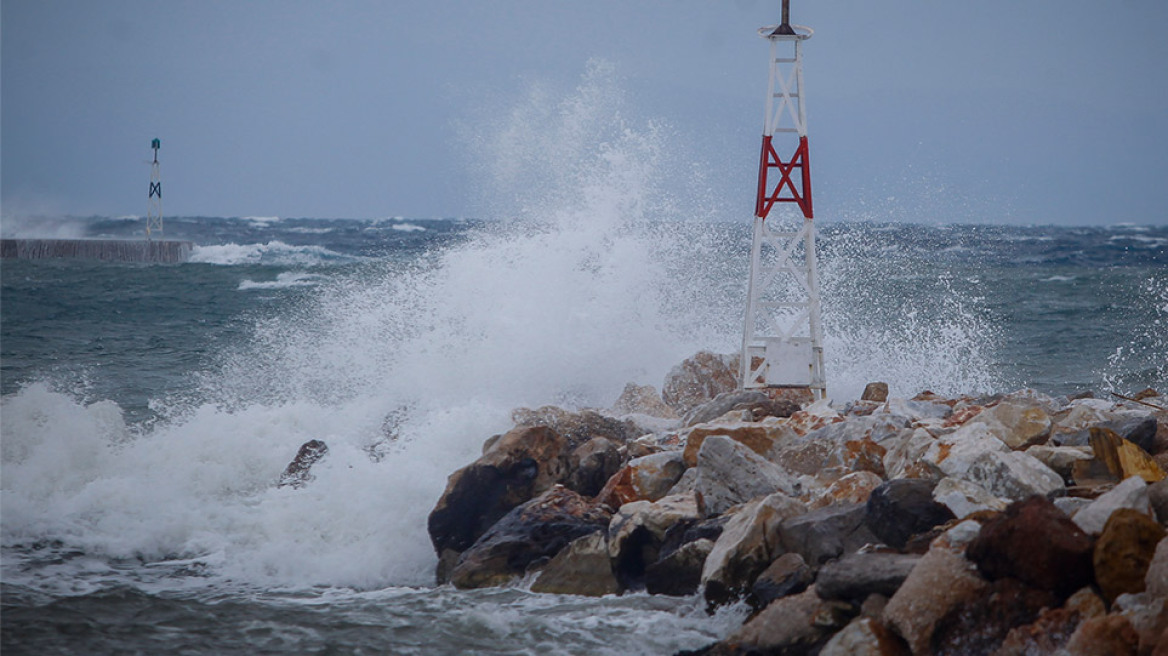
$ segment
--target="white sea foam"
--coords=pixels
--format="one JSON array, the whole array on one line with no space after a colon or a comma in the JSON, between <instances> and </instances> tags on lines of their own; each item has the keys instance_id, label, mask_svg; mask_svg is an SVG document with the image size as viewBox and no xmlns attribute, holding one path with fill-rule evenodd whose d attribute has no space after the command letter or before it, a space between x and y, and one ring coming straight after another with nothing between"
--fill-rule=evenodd
<instances>
[{"instance_id":1,"label":"white sea foam","mask_svg":"<svg viewBox=\"0 0 1168 656\"><path fill-rule=\"evenodd\" d=\"M321 275L302 272L280 272L274 281L253 281L247 278L239 284L238 289L242 291L249 290L259 290L314 286L320 283L323 278Z\"/></svg>"},{"instance_id":2,"label":"white sea foam","mask_svg":"<svg viewBox=\"0 0 1168 656\"><path fill-rule=\"evenodd\" d=\"M660 386L668 369L700 348L729 353L740 341L749 225L735 233L684 223L704 206L657 181L685 179L689 162L672 163L660 144L676 143L665 127L631 120L610 72L598 65L566 99L535 92L487 139L478 160L498 162L494 183L501 197L519 197L515 220L492 225L412 268L389 264L324 283L302 305L257 320L250 342L220 351L221 362L205 374L200 397L139 434L127 428L113 403L89 404L35 385L3 400L3 540L7 544L52 536L96 554L160 560L193 559L207 563L211 580L286 586L343 585L365 588L430 583L435 560L425 522L450 473L478 456L483 439L509 428L512 408L548 404L607 407L629 381ZM840 258L823 266L826 306L828 374L839 398L855 398L866 381L879 378L909 388L968 391L989 384L982 367L992 335L972 300L943 279L901 299L887 316L885 289L867 283L878 276ZM219 264L250 264L275 259L298 266L331 256L320 249L273 243L198 247L191 260ZM273 487L302 442L323 439L330 449L303 490ZM550 151L573 167L547 166Z\"/></svg>"},{"instance_id":3,"label":"white sea foam","mask_svg":"<svg viewBox=\"0 0 1168 656\"><path fill-rule=\"evenodd\" d=\"M261 244L233 244L195 246L190 257L189 262L223 265L243 265L272 264L286 266L309 266L328 262L351 261L355 259L319 246L293 246L277 240Z\"/></svg>"},{"instance_id":4,"label":"white sea foam","mask_svg":"<svg viewBox=\"0 0 1168 656\"><path fill-rule=\"evenodd\" d=\"M247 216L245 217L241 217L242 220L247 221L258 227L266 227L274 223L277 223L281 221L281 217L275 216Z\"/></svg>"},{"instance_id":5,"label":"white sea foam","mask_svg":"<svg viewBox=\"0 0 1168 656\"><path fill-rule=\"evenodd\" d=\"M425 227L409 223L397 223L392 226L393 230L405 232L426 231Z\"/></svg>"}]
</instances>

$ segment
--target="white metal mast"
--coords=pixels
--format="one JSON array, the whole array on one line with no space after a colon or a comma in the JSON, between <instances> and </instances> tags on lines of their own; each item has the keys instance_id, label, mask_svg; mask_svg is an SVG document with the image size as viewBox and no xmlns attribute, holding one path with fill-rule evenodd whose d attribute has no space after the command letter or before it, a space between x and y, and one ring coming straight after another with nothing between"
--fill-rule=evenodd
<instances>
[{"instance_id":1,"label":"white metal mast","mask_svg":"<svg viewBox=\"0 0 1168 656\"><path fill-rule=\"evenodd\" d=\"M782 24L761 28L758 33L770 42L769 79L756 200L747 305L740 365L740 385L745 388L809 388L816 399L826 394L819 289L816 268L815 238L802 69L802 44L814 34L810 28L789 24L789 0L782 0ZM802 215L793 212L787 217L768 217L777 203L794 202ZM776 148L790 153L792 145L794 153L784 162Z\"/></svg>"},{"instance_id":2,"label":"white metal mast","mask_svg":"<svg viewBox=\"0 0 1168 656\"><path fill-rule=\"evenodd\" d=\"M148 200L148 212L146 224L146 233L147 239L151 238L154 230L161 234L163 229L162 208L162 195L160 177L160 169L158 157L158 151L160 147L160 139L154 138L151 143L154 153L151 171L151 177Z\"/></svg>"}]
</instances>

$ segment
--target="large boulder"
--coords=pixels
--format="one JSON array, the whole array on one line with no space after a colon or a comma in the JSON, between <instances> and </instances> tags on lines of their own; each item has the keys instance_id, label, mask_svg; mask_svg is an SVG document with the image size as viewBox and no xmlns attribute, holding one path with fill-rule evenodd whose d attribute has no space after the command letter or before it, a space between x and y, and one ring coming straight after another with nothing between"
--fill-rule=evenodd
<instances>
[{"instance_id":1,"label":"large boulder","mask_svg":"<svg viewBox=\"0 0 1168 656\"><path fill-rule=\"evenodd\" d=\"M1053 424L1050 439L1055 445L1082 446L1089 444L1091 428L1112 430L1121 438L1132 442L1145 451L1152 452L1156 450L1156 439L1158 428L1158 422L1154 413L1140 410L1118 408L1105 401L1094 399L1083 399L1072 402L1067 410L1057 415Z\"/></svg>"},{"instance_id":2,"label":"large boulder","mask_svg":"<svg viewBox=\"0 0 1168 656\"><path fill-rule=\"evenodd\" d=\"M1058 653L1066 644L1084 618L1078 611L1067 608L1045 609L1034 622L1012 628L995 652L995 656L1023 656L1053 654Z\"/></svg>"},{"instance_id":3,"label":"large boulder","mask_svg":"<svg viewBox=\"0 0 1168 656\"><path fill-rule=\"evenodd\" d=\"M1057 413L1053 418L1050 439L1051 444L1062 446L1085 446L1088 442L1088 431L1090 427L1099 425L1108 420L1110 413L1114 408L1112 404L1098 399L1086 398L1071 401L1065 409Z\"/></svg>"},{"instance_id":4,"label":"large boulder","mask_svg":"<svg viewBox=\"0 0 1168 656\"><path fill-rule=\"evenodd\" d=\"M1145 578L1159 543L1165 538L1166 530L1145 514L1132 509L1123 508L1112 513L1095 545L1093 556L1096 582L1107 601L1114 601L1120 594L1144 592L1146 583Z\"/></svg>"},{"instance_id":5,"label":"large boulder","mask_svg":"<svg viewBox=\"0 0 1168 656\"><path fill-rule=\"evenodd\" d=\"M651 594L661 594L679 596L686 596L696 593L700 587L702 570L706 559L714 547L714 540L703 538L686 543L669 553L661 556L657 561L647 567L644 575L646 591Z\"/></svg>"},{"instance_id":6,"label":"large boulder","mask_svg":"<svg viewBox=\"0 0 1168 656\"><path fill-rule=\"evenodd\" d=\"M1024 452L1013 451L994 435L985 424L966 424L953 433L940 438L924 453L924 461L944 474L979 484L996 496L1013 500L1024 498L1033 494L1046 494L1064 487L1063 479L1055 472Z\"/></svg>"},{"instance_id":7,"label":"large boulder","mask_svg":"<svg viewBox=\"0 0 1168 656\"><path fill-rule=\"evenodd\" d=\"M886 449L883 459L883 463L887 479L911 478L940 479L942 474L924 463L923 456L937 439L924 428L917 428L910 431L906 431L883 443Z\"/></svg>"},{"instance_id":8,"label":"large boulder","mask_svg":"<svg viewBox=\"0 0 1168 656\"><path fill-rule=\"evenodd\" d=\"M1054 592L1064 597L1092 581L1091 557L1094 545L1093 540L1044 497L1034 496L1010 505L1003 513L984 524L966 552L969 560L977 564L979 571L989 579L1014 578L1038 589Z\"/></svg>"},{"instance_id":9,"label":"large boulder","mask_svg":"<svg viewBox=\"0 0 1168 656\"><path fill-rule=\"evenodd\" d=\"M1002 579L992 583L982 594L972 599L970 603L954 607L938 620L930 640L931 652L937 654L992 654L1004 641L1011 630L1034 622L1043 609L1057 606L1057 599L1050 592L1029 588L1015 579Z\"/></svg>"},{"instance_id":10,"label":"large boulder","mask_svg":"<svg viewBox=\"0 0 1168 656\"><path fill-rule=\"evenodd\" d=\"M934 631L940 620L953 609L976 604L990 585L977 574L973 564L968 561L957 551L941 543L939 538L916 565L885 607L883 614L883 621L907 642L913 654L932 654L930 647Z\"/></svg>"},{"instance_id":11,"label":"large boulder","mask_svg":"<svg viewBox=\"0 0 1168 656\"><path fill-rule=\"evenodd\" d=\"M705 562L701 576L707 602L712 606L728 603L744 595L750 588L756 577L776 558L782 553L777 536L780 524L785 519L799 515L807 510L803 504L780 492L749 502L728 520Z\"/></svg>"},{"instance_id":12,"label":"large boulder","mask_svg":"<svg viewBox=\"0 0 1168 656\"><path fill-rule=\"evenodd\" d=\"M856 503L865 503L876 488L883 484L883 480L876 474L869 471L857 471L846 475L832 482L822 494L810 504L811 509L816 509L830 505Z\"/></svg>"},{"instance_id":13,"label":"large boulder","mask_svg":"<svg viewBox=\"0 0 1168 656\"><path fill-rule=\"evenodd\" d=\"M624 504L636 501L656 501L666 496L685 472L686 468L680 451L673 450L654 453L632 459L627 464L611 477L597 496L597 500L617 509Z\"/></svg>"},{"instance_id":14,"label":"large boulder","mask_svg":"<svg viewBox=\"0 0 1168 656\"><path fill-rule=\"evenodd\" d=\"M1069 656L1095 656L1105 654L1109 656L1137 656L1140 637L1125 616L1112 614L1089 618L1080 623L1060 654L1065 653ZM1152 656L1159 656L1155 652Z\"/></svg>"},{"instance_id":15,"label":"large boulder","mask_svg":"<svg viewBox=\"0 0 1168 656\"><path fill-rule=\"evenodd\" d=\"M1152 559L1149 563L1145 579L1146 592L1155 598L1168 599L1168 540L1161 540L1157 546Z\"/></svg>"},{"instance_id":16,"label":"large boulder","mask_svg":"<svg viewBox=\"0 0 1168 656\"><path fill-rule=\"evenodd\" d=\"M838 417L829 417L826 425L801 435L789 423L780 427L793 435L781 436L769 457L791 471L813 476L830 469L845 472L868 471L882 477L886 474L884 460L889 446L895 446L906 429L900 419L883 416L856 417L845 421L835 421Z\"/></svg>"},{"instance_id":17,"label":"large boulder","mask_svg":"<svg viewBox=\"0 0 1168 656\"><path fill-rule=\"evenodd\" d=\"M691 493L666 497L655 502L639 501L623 505L613 516L608 528L609 555L615 565L618 577L627 587L640 585L644 578L647 567L657 561L668 530L680 522L694 522L702 518L703 513L696 495Z\"/></svg>"},{"instance_id":18,"label":"large boulder","mask_svg":"<svg viewBox=\"0 0 1168 656\"><path fill-rule=\"evenodd\" d=\"M818 656L909 656L908 647L882 624L870 617L858 617L837 633L824 645Z\"/></svg>"},{"instance_id":19,"label":"large boulder","mask_svg":"<svg viewBox=\"0 0 1168 656\"><path fill-rule=\"evenodd\" d=\"M698 454L706 437L713 435L719 435L727 437L746 446L759 455L764 456L770 451L774 443L775 431L769 430L767 426L751 422L741 422L727 423L717 422L694 426L686 435L685 447L683 453L686 466L691 467L696 466Z\"/></svg>"},{"instance_id":20,"label":"large boulder","mask_svg":"<svg viewBox=\"0 0 1168 656\"><path fill-rule=\"evenodd\" d=\"M993 495L987 490L979 485L964 480L951 477L947 477L939 481L933 491L934 500L950 509L956 518L963 518L972 514L984 511L1003 511L1009 503Z\"/></svg>"},{"instance_id":21,"label":"large boulder","mask_svg":"<svg viewBox=\"0 0 1168 656\"><path fill-rule=\"evenodd\" d=\"M1092 454L1089 450L1082 447L1062 447L1042 444L1027 448L1025 452L1038 460L1061 476L1065 482L1070 481L1074 478L1074 468L1077 463L1092 460Z\"/></svg>"},{"instance_id":22,"label":"large boulder","mask_svg":"<svg viewBox=\"0 0 1168 656\"><path fill-rule=\"evenodd\" d=\"M594 437L605 437L619 444L623 444L641 435L641 430L633 421L613 418L592 410L570 411L554 406L544 406L537 409L520 408L512 411L512 419L517 427L548 427L560 434L566 440L568 449L574 449Z\"/></svg>"},{"instance_id":23,"label":"large boulder","mask_svg":"<svg viewBox=\"0 0 1168 656\"><path fill-rule=\"evenodd\" d=\"M782 468L758 455L749 448L722 435L713 435L706 438L698 455L697 466L686 473L669 494L675 494L690 491L698 492L704 500L706 511L710 514L720 514L735 505L779 491L789 496L797 496L800 492L799 482Z\"/></svg>"},{"instance_id":24,"label":"large boulder","mask_svg":"<svg viewBox=\"0 0 1168 656\"><path fill-rule=\"evenodd\" d=\"M1154 517L1163 525L1168 526L1168 478L1149 485L1147 491L1150 505L1152 509Z\"/></svg>"},{"instance_id":25,"label":"large boulder","mask_svg":"<svg viewBox=\"0 0 1168 656\"><path fill-rule=\"evenodd\" d=\"M985 424L995 436L1012 449L1024 449L1029 446L1042 443L1049 437L1052 423L1050 415L1040 406L1036 405L1004 401L990 408L985 409L969 420L969 424Z\"/></svg>"},{"instance_id":26,"label":"large boulder","mask_svg":"<svg viewBox=\"0 0 1168 656\"><path fill-rule=\"evenodd\" d=\"M848 605L821 599L812 587L804 592L776 600L726 639L724 643L738 649L736 653L753 654L815 654L836 630L846 625L855 616Z\"/></svg>"},{"instance_id":27,"label":"large boulder","mask_svg":"<svg viewBox=\"0 0 1168 656\"><path fill-rule=\"evenodd\" d=\"M799 553L812 568L817 570L826 562L856 551L867 544L879 541L866 526L866 509L864 503L828 506L784 521L779 528L779 539L784 551Z\"/></svg>"},{"instance_id":28,"label":"large boulder","mask_svg":"<svg viewBox=\"0 0 1168 656\"><path fill-rule=\"evenodd\" d=\"M598 531L576 539L554 556L542 570L530 587L533 592L557 594L569 594L598 597L621 592L621 587L613 571L604 533Z\"/></svg>"},{"instance_id":29,"label":"large boulder","mask_svg":"<svg viewBox=\"0 0 1168 656\"><path fill-rule=\"evenodd\" d=\"M1155 460L1143 449L1132 442L1123 438L1109 428L1093 427L1089 431L1089 443L1096 459L1102 462L1113 476L1123 479L1133 476L1139 476L1149 483L1163 480L1166 476L1165 472Z\"/></svg>"},{"instance_id":30,"label":"large boulder","mask_svg":"<svg viewBox=\"0 0 1168 656\"><path fill-rule=\"evenodd\" d=\"M816 579L816 587L821 597L849 601L859 604L872 593L892 597L923 556L881 552L861 552L847 555L822 567Z\"/></svg>"},{"instance_id":31,"label":"large boulder","mask_svg":"<svg viewBox=\"0 0 1168 656\"><path fill-rule=\"evenodd\" d=\"M428 528L432 543L440 556L446 551L461 552L468 548L508 512L562 482L567 475L566 441L555 431L543 426L516 428L497 439L485 454L475 462L451 474L446 489L428 518Z\"/></svg>"},{"instance_id":32,"label":"large boulder","mask_svg":"<svg viewBox=\"0 0 1168 656\"><path fill-rule=\"evenodd\" d=\"M1152 511L1148 493L1148 486L1140 476L1132 476L1092 501L1091 503L1074 514L1073 521L1087 534L1100 534L1112 513L1122 508L1132 509L1150 516Z\"/></svg>"},{"instance_id":33,"label":"large boulder","mask_svg":"<svg viewBox=\"0 0 1168 656\"><path fill-rule=\"evenodd\" d=\"M451 582L458 588L477 588L501 585L525 573L529 565L551 558L575 539L607 528L611 517L607 510L564 487L557 485L540 496L513 509L493 526L462 554L450 575Z\"/></svg>"},{"instance_id":34,"label":"large boulder","mask_svg":"<svg viewBox=\"0 0 1168 656\"><path fill-rule=\"evenodd\" d=\"M722 392L711 399L697 404L688 410L681 419L682 426L693 426L714 421L737 408L746 409L758 407L765 407L773 402L766 394L757 390L735 390ZM754 420L753 412L748 416L748 420ZM799 410L796 406L792 410Z\"/></svg>"},{"instance_id":35,"label":"large boulder","mask_svg":"<svg viewBox=\"0 0 1168 656\"><path fill-rule=\"evenodd\" d=\"M603 437L594 437L572 451L569 457L569 474L566 484L569 488L585 496L596 496L603 488L607 482L621 467L621 456L618 445L610 439Z\"/></svg>"},{"instance_id":36,"label":"large boulder","mask_svg":"<svg viewBox=\"0 0 1168 656\"><path fill-rule=\"evenodd\" d=\"M661 396L653 386L641 386L634 383L628 383L612 409L613 413L619 415L640 414L667 419L674 419L678 418L677 412L663 401Z\"/></svg>"},{"instance_id":37,"label":"large boulder","mask_svg":"<svg viewBox=\"0 0 1168 656\"><path fill-rule=\"evenodd\" d=\"M923 533L954 518L954 512L933 499L934 482L923 479L895 479L883 483L872 492L865 505L865 521L870 531L887 545L900 549L904 547L912 536Z\"/></svg>"},{"instance_id":38,"label":"large boulder","mask_svg":"<svg viewBox=\"0 0 1168 656\"><path fill-rule=\"evenodd\" d=\"M815 574L798 553L784 553L773 561L754 581L749 599L752 606L759 609L764 608L777 599L802 592L815 581Z\"/></svg>"},{"instance_id":39,"label":"large boulder","mask_svg":"<svg viewBox=\"0 0 1168 656\"><path fill-rule=\"evenodd\" d=\"M738 382L738 360L737 356L715 354L708 351L700 351L673 368L667 375L662 390L663 400L679 414L684 414L695 406L712 399L721 393L735 390Z\"/></svg>"}]
</instances>

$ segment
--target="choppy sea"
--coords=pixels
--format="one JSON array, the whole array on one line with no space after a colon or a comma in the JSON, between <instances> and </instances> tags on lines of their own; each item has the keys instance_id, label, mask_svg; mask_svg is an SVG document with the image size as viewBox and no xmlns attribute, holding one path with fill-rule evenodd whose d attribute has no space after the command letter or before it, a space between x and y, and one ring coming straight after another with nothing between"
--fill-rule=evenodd
<instances>
[{"instance_id":1,"label":"choppy sea","mask_svg":"<svg viewBox=\"0 0 1168 656\"><path fill-rule=\"evenodd\" d=\"M167 236L197 243L190 263L153 265L67 260L4 260L1 265L2 631L4 653L668 653L713 642L742 619L737 609L709 618L696 600L630 595L596 600L533 594L522 588L460 593L432 585L433 557L424 523L450 472L475 458L484 438L509 427L509 410L523 405L611 406L627 381L659 386L669 368L698 349L732 352L740 337L749 226L685 221L594 226L407 219L183 218L167 222ZM1102 228L844 223L824 223L820 235L829 394L843 401L854 399L868 380L888 380L894 394L1006 391L1028 386L1052 394L1168 389L1168 227L1127 225ZM322 438L331 448L307 487L276 489L274 483L299 446ZM74 235L120 237L141 229L139 220L99 219L65 221Z\"/></svg>"},{"instance_id":2,"label":"choppy sea","mask_svg":"<svg viewBox=\"0 0 1168 656\"><path fill-rule=\"evenodd\" d=\"M740 607L709 617L697 600L632 594L598 599L532 594L522 586L465 593L435 586L426 519L452 471L476 458L485 439L510 427L510 411L521 406L609 407L629 381L659 387L670 368L700 349L735 352L742 336L750 221L719 221L651 185L662 159L654 138L569 101L563 111L519 113L524 129L504 130L490 184L505 201L490 220L166 217L164 237L195 242L191 261L173 266L67 260L0 260L0 646L5 654L181 653L186 654L322 653L337 654L668 654L713 643L743 620ZM1028 386L1053 395L1091 390L1100 395L1168 387L1168 227L1162 217L1107 227L956 225L939 215L934 225L829 220L818 227L828 394L842 403L857 398L867 381L887 381L893 395L1009 391ZM139 217L22 220L4 216L3 236L91 238L140 235ZM330 449L305 488L276 488L275 482L302 443L322 439ZM544 141L572 150L572 171L546 166Z\"/></svg>"}]
</instances>

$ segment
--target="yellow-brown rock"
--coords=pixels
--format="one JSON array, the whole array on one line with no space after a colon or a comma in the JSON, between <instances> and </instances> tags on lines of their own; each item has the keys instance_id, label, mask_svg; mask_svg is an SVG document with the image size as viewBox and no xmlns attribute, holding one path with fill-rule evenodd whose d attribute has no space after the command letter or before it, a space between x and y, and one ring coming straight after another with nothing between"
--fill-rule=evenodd
<instances>
[{"instance_id":1,"label":"yellow-brown rock","mask_svg":"<svg viewBox=\"0 0 1168 656\"><path fill-rule=\"evenodd\" d=\"M1110 429L1093 426L1090 430L1090 444L1096 459L1104 463L1109 471L1121 480L1137 475L1149 482L1155 482L1163 479L1168 475L1153 458L1137 445L1121 437Z\"/></svg>"},{"instance_id":2,"label":"yellow-brown rock","mask_svg":"<svg viewBox=\"0 0 1168 656\"><path fill-rule=\"evenodd\" d=\"M1158 544L1165 536L1166 530L1143 512L1129 508L1120 508L1112 513L1095 545L1093 557L1096 582L1108 601L1114 601L1120 594L1144 592L1145 588L1145 577Z\"/></svg>"}]
</instances>

